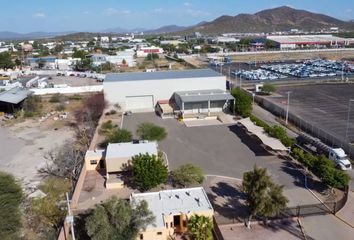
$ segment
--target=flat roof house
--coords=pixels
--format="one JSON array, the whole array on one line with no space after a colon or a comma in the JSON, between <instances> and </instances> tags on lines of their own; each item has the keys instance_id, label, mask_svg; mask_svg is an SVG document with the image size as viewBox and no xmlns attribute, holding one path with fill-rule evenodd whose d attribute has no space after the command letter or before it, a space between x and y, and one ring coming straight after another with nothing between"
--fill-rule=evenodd
<instances>
[{"instance_id":1,"label":"flat roof house","mask_svg":"<svg viewBox=\"0 0 354 240\"><path fill-rule=\"evenodd\" d=\"M128 162L133 157L140 154L158 155L157 144L156 142L146 142L136 143L128 142L126 143L112 143L108 144L106 150L87 151L85 157L85 162L86 170L93 171L99 169L106 169L106 188L110 189L115 188L120 188L123 186L123 182L120 178L120 173Z\"/></svg>"},{"instance_id":2,"label":"flat roof house","mask_svg":"<svg viewBox=\"0 0 354 240\"><path fill-rule=\"evenodd\" d=\"M157 240L167 240L168 238L176 233L183 233L187 231L187 227L188 219L195 214L213 218L214 211L205 191L201 186L196 188L177 189L169 190L165 190L157 192L143 193L137 194L133 193L130 198L130 202L134 205L141 201L145 200L148 204L148 208L154 215L156 219L154 224L149 225L145 231L140 233L138 237L139 240L148 240L152 239Z\"/></svg>"},{"instance_id":3,"label":"flat roof house","mask_svg":"<svg viewBox=\"0 0 354 240\"><path fill-rule=\"evenodd\" d=\"M155 111L156 104L160 101L168 101L172 99L175 92L192 91L200 91L217 89L221 91L226 91L226 77L210 69L198 69L194 70L172 71L145 72L131 73L119 73L107 74L104 83L104 91L106 100L112 105L118 103L121 107L123 111L144 112L150 112Z\"/></svg>"},{"instance_id":4,"label":"flat roof house","mask_svg":"<svg viewBox=\"0 0 354 240\"><path fill-rule=\"evenodd\" d=\"M0 93L0 112L12 113L17 109L21 108L24 101L27 97L31 95L32 92L18 87L16 87L7 91L1 92Z\"/></svg>"}]
</instances>

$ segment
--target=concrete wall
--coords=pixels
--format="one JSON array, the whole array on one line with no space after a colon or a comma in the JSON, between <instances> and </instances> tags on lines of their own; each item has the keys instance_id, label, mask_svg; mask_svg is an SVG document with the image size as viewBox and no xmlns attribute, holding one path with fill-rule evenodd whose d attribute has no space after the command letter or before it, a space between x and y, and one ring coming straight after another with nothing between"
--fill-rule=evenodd
<instances>
[{"instance_id":1,"label":"concrete wall","mask_svg":"<svg viewBox=\"0 0 354 240\"><path fill-rule=\"evenodd\" d=\"M223 75L219 77L193 78L179 79L172 79L136 81L112 82L104 82L104 91L106 100L111 104L119 103L123 110L130 110L125 108L125 96L153 95L154 101L154 106L160 100L166 100L171 98L174 92L179 91L200 90L204 90L217 89L226 90L226 79ZM151 109L152 112L155 109Z\"/></svg>"},{"instance_id":2,"label":"concrete wall","mask_svg":"<svg viewBox=\"0 0 354 240\"><path fill-rule=\"evenodd\" d=\"M93 86L89 86L75 87L57 88L44 88L40 89L36 88L29 89L34 92L34 95L42 95L59 93L64 94L78 93L93 92L101 92L103 89L103 85L97 85Z\"/></svg>"}]
</instances>

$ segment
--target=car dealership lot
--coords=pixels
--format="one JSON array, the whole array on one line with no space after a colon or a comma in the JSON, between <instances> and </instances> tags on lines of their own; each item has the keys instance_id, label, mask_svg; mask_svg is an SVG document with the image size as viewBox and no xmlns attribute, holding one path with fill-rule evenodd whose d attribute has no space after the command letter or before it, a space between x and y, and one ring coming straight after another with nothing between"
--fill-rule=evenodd
<instances>
[{"instance_id":1,"label":"car dealership lot","mask_svg":"<svg viewBox=\"0 0 354 240\"><path fill-rule=\"evenodd\" d=\"M135 134L137 125L143 122L152 122L165 128L168 134L167 138L159 143L159 148L167 154L171 171L180 165L187 163L192 163L198 165L204 170L205 174L226 176L242 179L243 173L252 169L254 165L267 168L269 173L276 182L284 185L284 192L290 201L288 205L293 206L318 203L311 193L306 190L303 186L303 177L301 173L295 169L289 162L271 154L265 150L258 139L249 135L237 125L228 125L206 126L189 128L174 119L162 119L158 117L153 113L136 113L132 115L124 117L123 128L129 129Z\"/></svg>"}]
</instances>

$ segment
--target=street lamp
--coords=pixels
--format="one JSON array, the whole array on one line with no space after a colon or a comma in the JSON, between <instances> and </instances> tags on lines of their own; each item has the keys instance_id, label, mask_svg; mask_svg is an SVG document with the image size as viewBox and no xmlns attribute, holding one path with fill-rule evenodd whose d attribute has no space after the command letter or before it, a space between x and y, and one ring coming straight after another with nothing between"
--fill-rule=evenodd
<instances>
[{"instance_id":1,"label":"street lamp","mask_svg":"<svg viewBox=\"0 0 354 240\"><path fill-rule=\"evenodd\" d=\"M290 93L292 92L288 91L287 94L287 102L286 113L286 117L285 124L288 125L288 121L289 111L290 97Z\"/></svg>"},{"instance_id":2,"label":"street lamp","mask_svg":"<svg viewBox=\"0 0 354 240\"><path fill-rule=\"evenodd\" d=\"M350 119L350 117L351 103L354 102L354 99L349 99L348 106L348 111L346 128L345 139L346 144L348 140L349 125Z\"/></svg>"}]
</instances>

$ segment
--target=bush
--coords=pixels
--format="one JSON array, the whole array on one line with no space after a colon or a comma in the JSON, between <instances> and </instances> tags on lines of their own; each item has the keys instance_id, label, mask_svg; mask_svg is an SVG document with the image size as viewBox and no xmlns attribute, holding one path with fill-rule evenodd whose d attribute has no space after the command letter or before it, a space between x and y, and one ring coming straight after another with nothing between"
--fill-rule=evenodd
<instances>
[{"instance_id":1,"label":"bush","mask_svg":"<svg viewBox=\"0 0 354 240\"><path fill-rule=\"evenodd\" d=\"M49 101L49 102L54 103L58 103L62 101L63 101L64 97L62 94L58 93L57 93L53 95L52 96Z\"/></svg>"},{"instance_id":2,"label":"bush","mask_svg":"<svg viewBox=\"0 0 354 240\"><path fill-rule=\"evenodd\" d=\"M145 191L155 187L161 184L166 182L168 177L168 172L167 168L161 159L154 155L150 156L149 154L141 154L132 158L131 164L133 177L133 181L137 186L140 190Z\"/></svg>"},{"instance_id":3,"label":"bush","mask_svg":"<svg viewBox=\"0 0 354 240\"><path fill-rule=\"evenodd\" d=\"M201 184L203 182L204 178L202 169L192 164L186 164L181 166L172 172L173 180L174 184L177 185L184 187L188 187L191 185L197 184Z\"/></svg>"},{"instance_id":4,"label":"bush","mask_svg":"<svg viewBox=\"0 0 354 240\"><path fill-rule=\"evenodd\" d=\"M24 116L27 117L32 117L37 116L41 114L42 106L42 99L40 96L32 95L25 100L23 104Z\"/></svg>"},{"instance_id":5,"label":"bush","mask_svg":"<svg viewBox=\"0 0 354 240\"><path fill-rule=\"evenodd\" d=\"M66 108L65 104L60 104L56 106L55 109L55 110L61 112L59 111L64 111Z\"/></svg>"},{"instance_id":6,"label":"bush","mask_svg":"<svg viewBox=\"0 0 354 240\"><path fill-rule=\"evenodd\" d=\"M269 95L274 92L276 91L276 87L272 84L268 83L265 83L262 88L261 93L264 94Z\"/></svg>"},{"instance_id":7,"label":"bush","mask_svg":"<svg viewBox=\"0 0 354 240\"><path fill-rule=\"evenodd\" d=\"M47 195L42 198L37 198L33 199L30 208L31 212L33 216L33 220L31 223L35 225L35 227L51 229L50 228L58 229L61 225L66 215L66 210L60 207L60 203L65 200L65 193L70 190L70 182L64 179L55 177L49 177L39 188Z\"/></svg>"},{"instance_id":8,"label":"bush","mask_svg":"<svg viewBox=\"0 0 354 240\"><path fill-rule=\"evenodd\" d=\"M143 123L139 125L137 130L137 134L140 138L144 140L155 141L160 141L166 138L167 134L164 128L163 128L152 123Z\"/></svg>"},{"instance_id":9,"label":"bush","mask_svg":"<svg viewBox=\"0 0 354 240\"><path fill-rule=\"evenodd\" d=\"M324 155L316 156L310 153L304 153L304 151L300 149L295 147L292 152L293 157L303 164L317 176L321 179L323 183L331 187L343 189L348 186L350 178L347 173L341 171L335 168L335 164Z\"/></svg>"},{"instance_id":10,"label":"bush","mask_svg":"<svg viewBox=\"0 0 354 240\"><path fill-rule=\"evenodd\" d=\"M78 94L74 94L74 95L68 97L69 100L79 100L83 99L83 96L82 96Z\"/></svg>"},{"instance_id":11,"label":"bush","mask_svg":"<svg viewBox=\"0 0 354 240\"><path fill-rule=\"evenodd\" d=\"M114 143L131 142L132 140L132 133L129 131L125 129L114 129L113 131L108 134L106 141L109 143Z\"/></svg>"},{"instance_id":12,"label":"bush","mask_svg":"<svg viewBox=\"0 0 354 240\"><path fill-rule=\"evenodd\" d=\"M251 115L252 111L252 98L243 90L239 88L234 88L231 92L231 93L235 99L235 103L234 106L235 112L243 117L248 117Z\"/></svg>"},{"instance_id":13,"label":"bush","mask_svg":"<svg viewBox=\"0 0 354 240\"><path fill-rule=\"evenodd\" d=\"M21 220L20 205L23 199L23 195L21 187L16 181L13 176L2 172L0 172L0 239L20 239L19 235L19 231L21 227Z\"/></svg>"}]
</instances>

